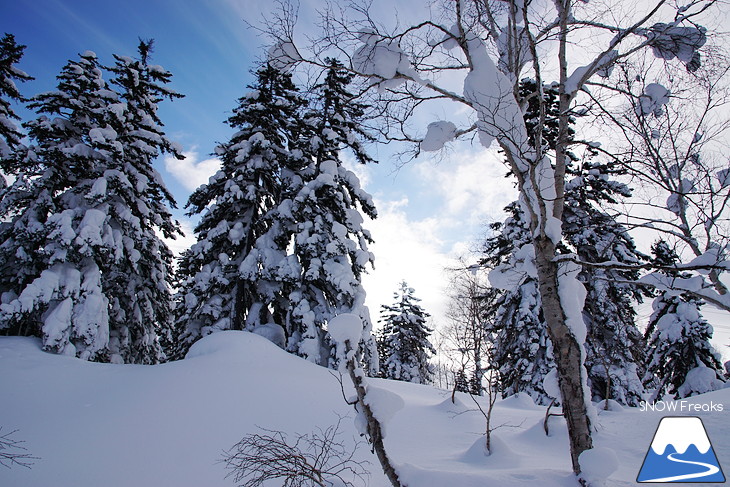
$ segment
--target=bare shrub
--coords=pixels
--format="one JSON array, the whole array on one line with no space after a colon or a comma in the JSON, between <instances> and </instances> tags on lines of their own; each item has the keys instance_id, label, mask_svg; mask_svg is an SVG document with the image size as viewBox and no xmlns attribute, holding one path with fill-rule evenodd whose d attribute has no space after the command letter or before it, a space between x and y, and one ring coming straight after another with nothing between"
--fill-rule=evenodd
<instances>
[{"instance_id":1,"label":"bare shrub","mask_svg":"<svg viewBox=\"0 0 730 487\"><path fill-rule=\"evenodd\" d=\"M221 461L229 471L226 478L232 478L241 487L257 487L263 485L265 481L277 479L283 482L281 487L354 487L358 485L365 485L369 475L365 467L370 462L355 460L355 454L360 443L349 449L340 438L341 417L335 424L308 434L295 434L292 439L284 432L260 428L261 433L248 434L223 454Z\"/></svg>"},{"instance_id":2,"label":"bare shrub","mask_svg":"<svg viewBox=\"0 0 730 487\"><path fill-rule=\"evenodd\" d=\"M14 430L4 434L0 434L0 464L5 467L10 468L15 465L30 468L39 458L34 456L28 452L27 448L22 445L25 441L11 438L18 430ZM0 427L0 433L2 432L2 427Z\"/></svg>"}]
</instances>

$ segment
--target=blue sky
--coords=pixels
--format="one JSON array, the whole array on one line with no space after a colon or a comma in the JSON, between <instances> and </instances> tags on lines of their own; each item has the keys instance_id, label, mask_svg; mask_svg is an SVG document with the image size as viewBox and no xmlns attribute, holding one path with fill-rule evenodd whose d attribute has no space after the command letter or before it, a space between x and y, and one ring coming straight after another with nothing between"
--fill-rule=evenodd
<instances>
[{"instance_id":1,"label":"blue sky","mask_svg":"<svg viewBox=\"0 0 730 487\"><path fill-rule=\"evenodd\" d=\"M182 100L161 103L160 113L169 137L180 143L189 157L185 161L159 160L157 166L182 209L193 187L205 182L216 168L216 161L209 156L218 141L226 140L231 132L224 122L252 79L250 72L263 55L266 41L245 23L256 23L274 2L243 0L128 0L121 2L82 0L0 0L0 32L13 32L18 42L28 46L20 67L37 79L19 86L26 97L55 88L55 77L66 62L87 50L95 51L103 64L113 64L112 54L134 55L139 38L156 39L152 62L162 65L173 73L172 88L186 96ZM478 236L484 233L483 222L502 218L501 209L514 195L509 183L502 178L505 171L494 157L468 145L451 152L448 158L439 162L423 157L398 170L393 153L403 148L372 146L371 151L380 162L374 166L354 168L366 189L374 196L380 217L367 225L375 237L376 270L364 279L371 313L376 320L380 305L390 302L400 280L406 279L437 322L443 321L445 306L446 267L454 265L453 257L466 253ZM318 3L302 1L298 28L300 33L313 25L313 12ZM189 236L170 245L178 251L192 242L192 224L180 209L176 214ZM484 157L493 158L494 173L484 177Z\"/></svg>"},{"instance_id":2,"label":"blue sky","mask_svg":"<svg viewBox=\"0 0 730 487\"><path fill-rule=\"evenodd\" d=\"M21 87L26 95L55 87L55 75L68 59L76 58L78 53L88 50L95 51L103 63L113 64L112 54L135 55L138 38L155 38L153 62L161 64L174 74L172 88L186 95L184 99L161 104L160 111L170 136L187 148L196 147L205 153L211 152L215 141L225 139L229 133L223 121L250 79L249 71L258 52L259 41L225 1L166 0L145 1L103 2L89 0L39 0L14 2L2 0L0 10L0 31L14 33L18 41L28 46L21 66L37 80ZM172 188L176 181L167 181Z\"/></svg>"}]
</instances>

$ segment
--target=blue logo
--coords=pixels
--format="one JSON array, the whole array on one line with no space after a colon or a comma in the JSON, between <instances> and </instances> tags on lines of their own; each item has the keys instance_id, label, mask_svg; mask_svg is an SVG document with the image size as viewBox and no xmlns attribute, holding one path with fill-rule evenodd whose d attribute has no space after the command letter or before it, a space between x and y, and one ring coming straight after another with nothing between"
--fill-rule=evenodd
<instances>
[{"instance_id":1,"label":"blue logo","mask_svg":"<svg viewBox=\"0 0 730 487\"><path fill-rule=\"evenodd\" d=\"M636 480L640 483L688 482L707 483L722 483L726 480L711 444L701 419L697 417L664 417L660 422Z\"/></svg>"}]
</instances>

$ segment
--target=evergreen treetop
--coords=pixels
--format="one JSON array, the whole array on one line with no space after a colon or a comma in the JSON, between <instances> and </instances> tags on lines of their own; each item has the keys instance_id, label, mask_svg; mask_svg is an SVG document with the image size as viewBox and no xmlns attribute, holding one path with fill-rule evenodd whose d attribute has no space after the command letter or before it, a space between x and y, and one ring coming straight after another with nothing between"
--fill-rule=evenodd
<instances>
[{"instance_id":1,"label":"evergreen treetop","mask_svg":"<svg viewBox=\"0 0 730 487\"><path fill-rule=\"evenodd\" d=\"M426 325L426 320L430 315L417 303L421 300L414 296L414 290L403 280L394 296L394 303L390 305L382 305L380 322L383 326L380 336L382 341L381 349L384 351L380 358L381 362L381 375L386 378L419 383L428 383L432 378L433 373L429 361L430 356L436 353L428 338L433 331Z\"/></svg>"},{"instance_id":2,"label":"evergreen treetop","mask_svg":"<svg viewBox=\"0 0 730 487\"><path fill-rule=\"evenodd\" d=\"M650 318L645 334L648 344L644 382L647 387L654 388L653 401L660 399L666 394L673 394L676 399L712 391L721 388L726 379L725 372L719 356L710 343L713 331L712 327L704 318L701 313L703 302L685 293L668 290L659 294L652 303L653 312ZM678 255L665 241L659 240L652 245L653 260L658 266L673 267L678 261ZM666 270L666 274L681 277L682 273L678 271Z\"/></svg>"},{"instance_id":3,"label":"evergreen treetop","mask_svg":"<svg viewBox=\"0 0 730 487\"><path fill-rule=\"evenodd\" d=\"M182 256L180 270L181 287L177 320L181 335L181 349L177 353L178 357L195 340L213 331L228 329L250 329L270 322L268 300L262 293L276 294L276 283L265 290L264 281L256 278L260 262L243 263L248 258L256 261L257 257L251 257L258 244L263 246L262 238L271 230L284 190L285 182L297 177L297 169L304 165L304 152L293 150L301 131L297 123L298 112L305 103L288 74L266 65L257 70L254 83L248 86L250 91L241 98L226 123L236 131L229 140L218 145L214 151L221 161L221 169L191 195L186 206L190 215L201 214L201 219L195 229L197 243ZM285 251L289 243L285 230L277 223L280 233L273 243ZM285 312L273 312L279 316Z\"/></svg>"},{"instance_id":4,"label":"evergreen treetop","mask_svg":"<svg viewBox=\"0 0 730 487\"><path fill-rule=\"evenodd\" d=\"M9 156L12 150L20 144L22 135L14 121L21 119L12 109L11 102L25 101L14 81L24 82L34 79L16 66L22 59L26 46L16 43L14 35L7 33L0 40L0 161Z\"/></svg>"}]
</instances>

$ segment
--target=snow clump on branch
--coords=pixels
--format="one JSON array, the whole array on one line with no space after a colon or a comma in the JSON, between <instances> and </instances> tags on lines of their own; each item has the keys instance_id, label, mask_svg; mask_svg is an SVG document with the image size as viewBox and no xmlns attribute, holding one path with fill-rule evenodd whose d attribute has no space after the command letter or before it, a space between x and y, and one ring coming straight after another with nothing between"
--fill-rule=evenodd
<instances>
[{"instance_id":1,"label":"snow clump on branch","mask_svg":"<svg viewBox=\"0 0 730 487\"><path fill-rule=\"evenodd\" d=\"M446 121L436 121L438 122L433 122L428 125L426 135L419 145L422 151L433 152L441 150L445 145L447 143L455 139L457 128L452 122Z\"/></svg>"},{"instance_id":2,"label":"snow clump on branch","mask_svg":"<svg viewBox=\"0 0 730 487\"><path fill-rule=\"evenodd\" d=\"M279 71L287 73L292 71L294 67L302 58L293 42L283 40L278 42L269 49L267 60L270 65Z\"/></svg>"},{"instance_id":3,"label":"snow clump on branch","mask_svg":"<svg viewBox=\"0 0 730 487\"><path fill-rule=\"evenodd\" d=\"M663 113L663 106L669 102L670 91L660 84L656 83L649 83L644 89L644 93L638 98L638 102L635 108L637 115L648 115L653 113L655 117L660 117Z\"/></svg>"},{"instance_id":4,"label":"snow clump on branch","mask_svg":"<svg viewBox=\"0 0 730 487\"><path fill-rule=\"evenodd\" d=\"M333 341L336 345L339 366L344 369L348 360L355 354L361 337L363 332L363 326L362 319L358 315L350 313L342 313L331 319L328 324L328 332ZM347 352L346 342L349 342L349 352Z\"/></svg>"},{"instance_id":5,"label":"snow clump on branch","mask_svg":"<svg viewBox=\"0 0 730 487\"><path fill-rule=\"evenodd\" d=\"M360 35L360 39L364 44L357 49L352 57L352 67L362 75L379 77L385 80L377 84L379 90L394 88L405 82L404 78L398 78L399 74L420 82L421 78L412 66L411 61L395 40L384 39L373 31L366 31Z\"/></svg>"},{"instance_id":6,"label":"snow clump on branch","mask_svg":"<svg viewBox=\"0 0 730 487\"><path fill-rule=\"evenodd\" d=\"M647 38L653 53L655 57L667 60L678 59L686 65L686 69L690 72L696 71L701 66L701 58L698 51L707 41L706 31L705 27L684 27L663 23L656 23L648 29L642 29L636 32Z\"/></svg>"}]
</instances>

